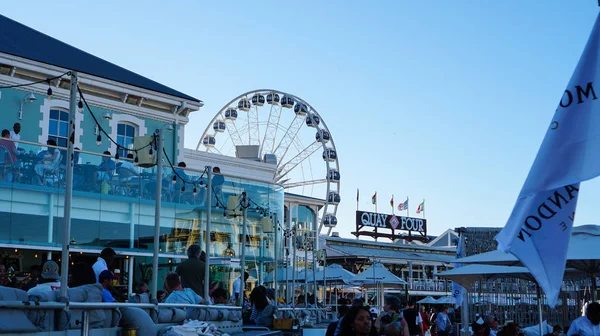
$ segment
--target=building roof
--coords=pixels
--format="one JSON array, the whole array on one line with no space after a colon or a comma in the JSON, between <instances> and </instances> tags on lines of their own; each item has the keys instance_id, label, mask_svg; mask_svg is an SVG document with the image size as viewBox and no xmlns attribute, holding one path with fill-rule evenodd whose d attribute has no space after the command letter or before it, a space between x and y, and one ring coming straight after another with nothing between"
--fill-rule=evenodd
<instances>
[{"instance_id":1,"label":"building roof","mask_svg":"<svg viewBox=\"0 0 600 336\"><path fill-rule=\"evenodd\" d=\"M173 89L109 62L33 29L0 14L0 52L63 68L80 72L149 90L200 103L200 100Z\"/></svg>"}]
</instances>

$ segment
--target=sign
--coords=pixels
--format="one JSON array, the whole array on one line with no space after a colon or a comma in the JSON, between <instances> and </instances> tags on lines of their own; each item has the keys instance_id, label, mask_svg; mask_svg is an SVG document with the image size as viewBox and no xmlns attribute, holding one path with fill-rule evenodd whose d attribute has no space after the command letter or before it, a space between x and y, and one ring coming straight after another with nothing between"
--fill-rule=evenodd
<instances>
[{"instance_id":1,"label":"sign","mask_svg":"<svg viewBox=\"0 0 600 336\"><path fill-rule=\"evenodd\" d=\"M427 229L426 223L426 219L422 218L407 217L376 213L369 212L357 211L356 214L356 221L357 229L364 227L386 228L393 230L409 231L413 232L426 233Z\"/></svg>"}]
</instances>

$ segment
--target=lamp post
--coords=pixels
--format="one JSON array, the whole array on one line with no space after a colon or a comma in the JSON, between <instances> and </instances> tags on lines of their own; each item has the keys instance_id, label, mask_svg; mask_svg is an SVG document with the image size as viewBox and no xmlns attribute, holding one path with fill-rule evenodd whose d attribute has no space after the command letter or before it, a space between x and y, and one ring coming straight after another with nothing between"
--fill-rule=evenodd
<instances>
[{"instance_id":1,"label":"lamp post","mask_svg":"<svg viewBox=\"0 0 600 336\"><path fill-rule=\"evenodd\" d=\"M162 174L163 166L162 159L164 140L164 131L162 127L155 131L156 141L156 160L157 164L156 175L155 198L155 210L154 233L153 258L152 263L152 285L151 294L153 299L157 301L158 281L159 255L160 237L161 198L162 194Z\"/></svg>"},{"instance_id":2,"label":"lamp post","mask_svg":"<svg viewBox=\"0 0 600 336\"><path fill-rule=\"evenodd\" d=\"M210 233L211 221L212 199L213 195L212 184L212 166L206 166L207 174L207 185L206 216L205 248L205 269L204 290L204 294L207 298L209 294L210 280Z\"/></svg>"},{"instance_id":3,"label":"lamp post","mask_svg":"<svg viewBox=\"0 0 600 336\"><path fill-rule=\"evenodd\" d=\"M69 264L70 239L71 217L72 194L73 180L73 169L74 143L70 141L72 135L74 141L74 121L77 109L77 93L78 81L77 72L71 72L70 90L69 113L69 120L68 129L69 139L67 142L67 152L64 200L63 231L61 262L61 289L60 291L61 297L67 297L68 272Z\"/></svg>"},{"instance_id":4,"label":"lamp post","mask_svg":"<svg viewBox=\"0 0 600 336\"><path fill-rule=\"evenodd\" d=\"M245 251L247 231L247 211L248 203L247 196L246 192L242 192L241 207L242 205L242 241L240 263L240 278L241 282L240 289L240 304L243 309L244 299L245 277L244 275L245 267L245 255L246 251Z\"/></svg>"}]
</instances>

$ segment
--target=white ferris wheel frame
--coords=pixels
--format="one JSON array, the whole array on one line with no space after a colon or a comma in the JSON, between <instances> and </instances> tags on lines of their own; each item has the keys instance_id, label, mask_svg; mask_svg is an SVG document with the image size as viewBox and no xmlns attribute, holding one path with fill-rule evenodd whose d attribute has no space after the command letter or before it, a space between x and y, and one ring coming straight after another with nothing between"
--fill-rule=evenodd
<instances>
[{"instance_id":1,"label":"white ferris wheel frame","mask_svg":"<svg viewBox=\"0 0 600 336\"><path fill-rule=\"evenodd\" d=\"M278 160L284 158L301 128L305 125L306 119L310 118L318 134L322 129L330 134L329 141L315 141L306 147L290 160L282 164L281 169L278 164L275 179L285 189L286 185L282 183L282 179L299 164L314 154L317 149L322 148L324 153L330 149L336 152L336 160L330 161L328 157L324 159L326 166L325 179L315 180L289 184L287 188L320 183L326 183L327 185L318 232L321 232L328 214L332 214L337 219L338 204L329 201L329 192L336 192L339 196L341 181L332 182L329 173L333 167L339 174L339 157L332 134L319 112L304 100L295 95L273 89L256 89L239 95L231 100L218 111L208 124L199 141L196 150L200 151L202 146L206 146L206 152L211 148L204 145L203 141L206 136L211 136L216 139L217 132L213 130L213 124L217 121L224 121L233 145L244 144L235 124L235 120L226 119L224 113L231 108L244 113L248 113L248 144L252 144L252 136L256 134L260 148L259 152L262 156L265 143L269 144L272 148L271 153L276 155ZM266 97L269 93L277 94L281 97L292 97L295 104L299 102L307 106L307 113L303 116L296 115L277 146L275 146L276 135L279 128L279 120L284 107L280 104L271 104L271 109L262 141L260 141L260 126L258 112L258 107L252 104L249 111L240 111L237 104L240 99L246 98L250 103L254 94L260 94ZM277 155L284 140L288 141L284 146L281 158ZM313 116L319 117L319 123L315 123ZM331 234L333 227L329 226L327 235ZM332 207L333 211L328 213L328 207ZM278 111L276 116L272 114L274 110ZM290 130L294 133L288 138ZM288 164L292 166L284 170ZM302 155L305 151L310 153ZM255 123L256 129L252 129ZM288 108L293 110L294 106ZM334 162L334 167L330 166Z\"/></svg>"}]
</instances>

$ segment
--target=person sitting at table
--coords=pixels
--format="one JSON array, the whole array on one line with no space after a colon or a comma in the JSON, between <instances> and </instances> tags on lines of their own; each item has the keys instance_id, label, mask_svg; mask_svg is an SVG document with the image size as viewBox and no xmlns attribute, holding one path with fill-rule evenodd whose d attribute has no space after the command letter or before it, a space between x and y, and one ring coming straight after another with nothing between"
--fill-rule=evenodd
<instances>
[{"instance_id":1,"label":"person sitting at table","mask_svg":"<svg viewBox=\"0 0 600 336\"><path fill-rule=\"evenodd\" d=\"M140 167L134 166L133 162L134 158L133 154L129 153L127 156L127 160L120 161L117 165L118 172L119 171L125 170L125 172L119 172L119 177L121 183L126 182L130 180L134 177L139 176L140 172Z\"/></svg>"},{"instance_id":2,"label":"person sitting at table","mask_svg":"<svg viewBox=\"0 0 600 336\"><path fill-rule=\"evenodd\" d=\"M50 139L46 142L48 146L55 146L53 147L48 147L48 149L39 153L38 155L42 159L35 165L34 169L36 173L35 180L36 184L42 185L42 180L44 179L44 175L48 172L52 172L56 171L60 162L61 158L60 149L56 148L57 144L54 140Z\"/></svg>"},{"instance_id":3,"label":"person sitting at table","mask_svg":"<svg viewBox=\"0 0 600 336\"><path fill-rule=\"evenodd\" d=\"M4 162L2 162L5 169L1 172L3 176L4 181L9 182L13 182L13 166L17 161L16 150L16 146L14 142L6 139L10 138L10 133L7 129L3 129L1 134L0 143L0 156L4 154Z\"/></svg>"},{"instance_id":4,"label":"person sitting at table","mask_svg":"<svg viewBox=\"0 0 600 336\"><path fill-rule=\"evenodd\" d=\"M111 154L109 151L105 151L101 162L98 166L98 170L95 174L95 180L100 181L109 181L112 179L116 166L115 162L111 159Z\"/></svg>"}]
</instances>

